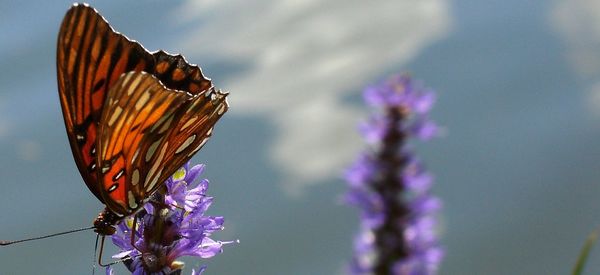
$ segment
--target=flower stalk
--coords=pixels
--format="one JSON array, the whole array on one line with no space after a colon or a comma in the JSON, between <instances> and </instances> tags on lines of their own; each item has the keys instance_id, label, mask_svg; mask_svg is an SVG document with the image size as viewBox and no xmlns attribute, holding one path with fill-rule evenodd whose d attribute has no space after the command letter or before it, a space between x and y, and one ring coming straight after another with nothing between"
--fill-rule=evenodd
<instances>
[{"instance_id":1,"label":"flower stalk","mask_svg":"<svg viewBox=\"0 0 600 275\"><path fill-rule=\"evenodd\" d=\"M345 176L350 189L346 197L349 204L357 206L361 212L361 230L355 241L355 252L350 269L352 274L402 274L419 275L436 274L443 253L438 243L436 233L436 214L441 207L441 202L429 192L433 179L413 153L409 142L410 138L428 140L438 134L438 128L427 116L435 100L433 92L422 88L406 75L395 76L380 84L366 89L364 95L366 103L378 110L367 122L360 125L360 131L367 142L371 145L369 150L361 154L356 161L346 172Z\"/></svg>"}]
</instances>

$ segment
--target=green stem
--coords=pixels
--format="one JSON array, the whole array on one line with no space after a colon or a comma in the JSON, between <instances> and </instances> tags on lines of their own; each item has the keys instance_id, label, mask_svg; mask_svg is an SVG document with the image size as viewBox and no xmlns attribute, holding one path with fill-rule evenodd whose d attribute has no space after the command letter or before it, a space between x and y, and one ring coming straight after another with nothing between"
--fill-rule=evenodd
<instances>
[{"instance_id":1,"label":"green stem","mask_svg":"<svg viewBox=\"0 0 600 275\"><path fill-rule=\"evenodd\" d=\"M590 233L583 247L580 252L579 256L575 265L573 269L572 275L581 275L588 259L589 254L596 242L598 237L600 228L598 228Z\"/></svg>"}]
</instances>

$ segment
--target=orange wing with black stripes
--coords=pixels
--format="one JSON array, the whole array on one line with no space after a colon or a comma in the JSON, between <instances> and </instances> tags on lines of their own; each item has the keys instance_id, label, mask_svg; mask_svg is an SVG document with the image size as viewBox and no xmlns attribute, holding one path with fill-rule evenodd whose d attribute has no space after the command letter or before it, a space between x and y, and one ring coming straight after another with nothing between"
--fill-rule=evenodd
<instances>
[{"instance_id":1,"label":"orange wing with black stripes","mask_svg":"<svg viewBox=\"0 0 600 275\"><path fill-rule=\"evenodd\" d=\"M122 76L108 92L107 101L103 109L99 127L98 164L101 177L100 193L109 209L118 214L126 215L136 211L151 194L198 150L210 136L215 123L227 109L226 95L211 89L196 95L166 88L156 77L144 72L129 72Z\"/></svg>"},{"instance_id":2,"label":"orange wing with black stripes","mask_svg":"<svg viewBox=\"0 0 600 275\"><path fill-rule=\"evenodd\" d=\"M163 51L149 52L138 43L114 31L104 18L94 9L84 4L74 4L66 14L60 28L57 46L57 63L58 85L61 104L68 137L76 164L87 186L98 199L107 204L104 188L99 178L99 161L97 155L98 137L105 134L98 131L102 114L107 101L108 91L112 89L125 73L143 71L154 76L166 89L184 91L191 96L204 94L213 89L211 81L203 75L199 66L189 64L181 55L171 55ZM114 90L117 95L124 91Z\"/></svg>"}]
</instances>

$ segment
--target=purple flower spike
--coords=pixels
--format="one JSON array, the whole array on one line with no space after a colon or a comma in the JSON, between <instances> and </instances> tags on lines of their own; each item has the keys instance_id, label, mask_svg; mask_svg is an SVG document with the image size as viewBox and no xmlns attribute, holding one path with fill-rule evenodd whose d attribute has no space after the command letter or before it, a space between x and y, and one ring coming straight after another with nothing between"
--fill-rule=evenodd
<instances>
[{"instance_id":1,"label":"purple flower spike","mask_svg":"<svg viewBox=\"0 0 600 275\"><path fill-rule=\"evenodd\" d=\"M428 275L437 274L439 265L443 258L443 251L439 245L437 237L437 213L442 207L441 200L431 195L433 177L416 157L407 143L410 137L425 141L437 136L440 128L430 120L428 114L435 101L435 94L416 83L409 76L397 75L378 85L368 87L363 94L367 104L380 110L360 126L359 130L366 141L372 148L359 156L356 162L346 171L345 176L349 189L346 195L346 202L359 208L361 219L361 230L355 239L354 248L355 252L349 269L352 274L377 274Z\"/></svg>"},{"instance_id":2,"label":"purple flower spike","mask_svg":"<svg viewBox=\"0 0 600 275\"><path fill-rule=\"evenodd\" d=\"M112 236L113 243L119 247L121 251L112 258L123 259L127 268L134 274L169 274L174 275L181 274L184 263L176 260L184 256L190 256L204 259L213 257L222 252L222 245L232 243L213 240L211 236L214 232L223 230L224 218L219 216L206 216L205 213L214 199L206 195L208 187L208 180L198 178L204 169L204 165L197 165L190 168L187 163L165 182L164 190L156 192L163 195L155 195L136 216L137 222L134 233L135 245L131 245L131 231L133 227L133 217L123 220L117 227L117 233ZM197 270L192 270L192 274L201 274L207 267L203 266ZM107 268L107 274L112 271Z\"/></svg>"}]
</instances>

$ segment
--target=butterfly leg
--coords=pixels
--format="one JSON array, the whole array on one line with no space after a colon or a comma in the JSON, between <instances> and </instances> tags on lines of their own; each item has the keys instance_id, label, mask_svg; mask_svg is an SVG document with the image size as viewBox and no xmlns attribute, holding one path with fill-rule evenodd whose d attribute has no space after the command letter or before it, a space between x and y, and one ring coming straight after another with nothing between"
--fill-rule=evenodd
<instances>
[{"instance_id":1,"label":"butterfly leg","mask_svg":"<svg viewBox=\"0 0 600 275\"><path fill-rule=\"evenodd\" d=\"M104 247L105 235L102 235L100 243L100 249L98 257L98 265L101 267L106 267L111 265L114 263L104 264L102 262L103 249Z\"/></svg>"},{"instance_id":2,"label":"butterfly leg","mask_svg":"<svg viewBox=\"0 0 600 275\"><path fill-rule=\"evenodd\" d=\"M96 274L95 273L96 263L95 263L98 250L99 235L98 233L95 241L94 252L92 260L92 275Z\"/></svg>"},{"instance_id":3,"label":"butterfly leg","mask_svg":"<svg viewBox=\"0 0 600 275\"><path fill-rule=\"evenodd\" d=\"M105 267L103 268L119 263L124 262L130 259L132 259L128 256L127 256L117 261L111 262L112 263L103 264L102 261L104 247L105 235L98 234L98 236L102 236L100 243L100 250L98 256L98 265L101 267ZM98 237L96 241L96 247L98 242Z\"/></svg>"}]
</instances>

